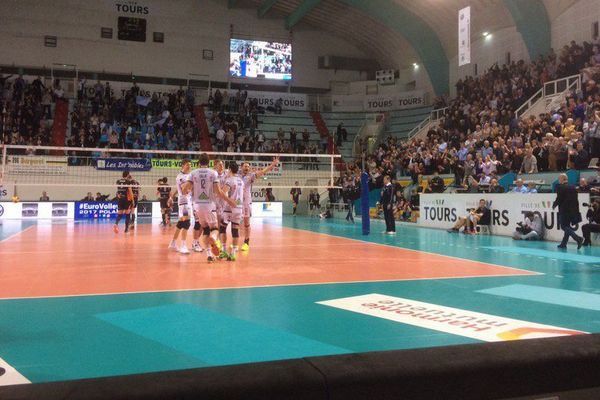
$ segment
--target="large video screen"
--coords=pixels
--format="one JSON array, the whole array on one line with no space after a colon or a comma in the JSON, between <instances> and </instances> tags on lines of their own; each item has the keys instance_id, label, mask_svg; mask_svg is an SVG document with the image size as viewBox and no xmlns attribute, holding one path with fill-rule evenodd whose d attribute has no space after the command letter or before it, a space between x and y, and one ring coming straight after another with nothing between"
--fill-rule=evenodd
<instances>
[{"instance_id":1,"label":"large video screen","mask_svg":"<svg viewBox=\"0 0 600 400\"><path fill-rule=\"evenodd\" d=\"M269 42L263 41L236 39L230 39L230 76L244 78L252 78L263 77L267 79L288 80L292 80L292 45L288 43Z\"/></svg>"}]
</instances>

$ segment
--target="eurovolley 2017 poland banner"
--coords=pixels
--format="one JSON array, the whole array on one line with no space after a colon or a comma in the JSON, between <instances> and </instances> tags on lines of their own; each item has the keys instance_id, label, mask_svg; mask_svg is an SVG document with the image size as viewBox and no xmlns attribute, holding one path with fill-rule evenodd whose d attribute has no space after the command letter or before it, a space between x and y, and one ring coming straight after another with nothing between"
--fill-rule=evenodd
<instances>
[{"instance_id":1,"label":"eurovolley 2017 poland banner","mask_svg":"<svg viewBox=\"0 0 600 400\"><path fill-rule=\"evenodd\" d=\"M420 199L420 215L418 221L418 225L425 227L448 229L454 225L459 217L467 215L469 210L479 207L479 199L484 199L491 212L491 234L496 235L511 236L515 230L517 222L523 222L525 212L535 212L540 214L545 224L545 240L560 241L564 233L559 229L558 209L551 209L557 194L513 194L509 193L503 194L492 194L480 193L478 194L421 194ZM590 202L590 195L581 193L579 197L580 209L584 220L587 208L582 205ZM581 223L575 229L581 236Z\"/></svg>"}]
</instances>

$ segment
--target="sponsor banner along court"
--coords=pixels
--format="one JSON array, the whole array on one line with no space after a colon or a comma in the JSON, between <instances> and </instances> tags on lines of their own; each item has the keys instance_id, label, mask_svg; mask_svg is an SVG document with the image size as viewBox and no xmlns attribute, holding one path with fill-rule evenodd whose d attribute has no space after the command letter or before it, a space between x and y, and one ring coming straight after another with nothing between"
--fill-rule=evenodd
<instances>
[{"instance_id":1,"label":"sponsor banner along court","mask_svg":"<svg viewBox=\"0 0 600 400\"><path fill-rule=\"evenodd\" d=\"M96 160L96 169L100 170L119 171L148 171L152 168L152 164L149 159L143 158L100 158Z\"/></svg>"},{"instance_id":2,"label":"sponsor banner along court","mask_svg":"<svg viewBox=\"0 0 600 400\"><path fill-rule=\"evenodd\" d=\"M20 175L65 175L68 163L68 157L57 157L49 156L45 157L33 156L23 156L9 155L7 158L7 167L6 171L7 175L15 174Z\"/></svg>"},{"instance_id":3,"label":"sponsor banner along court","mask_svg":"<svg viewBox=\"0 0 600 400\"><path fill-rule=\"evenodd\" d=\"M478 207L480 198L486 200L487 207L491 210L491 223L490 228L491 234L497 235L510 236L514 233L517 223L524 221L524 214L529 211L539 213L545 225L545 240L558 241L562 240L563 232L559 229L558 209L553 210L552 205L556 197L554 193L542 194L492 194L480 193L478 194L421 194L420 199L420 215L418 221L418 225L425 227L448 229L454 225L459 217L467 215L469 210ZM590 202L590 195L581 193L579 197L580 208L585 224L585 214L588 209L582 205ZM574 227L581 237L581 223Z\"/></svg>"},{"instance_id":4,"label":"sponsor banner along court","mask_svg":"<svg viewBox=\"0 0 600 400\"><path fill-rule=\"evenodd\" d=\"M493 342L585 334L585 332L504 317L417 301L410 299L395 297L375 293L366 295L316 302L319 304L410 325L470 338L487 342Z\"/></svg>"},{"instance_id":5,"label":"sponsor banner along court","mask_svg":"<svg viewBox=\"0 0 600 400\"><path fill-rule=\"evenodd\" d=\"M181 169L182 165L182 159L151 159L152 168L157 169ZM262 170L271 164L271 161L243 161L249 163L251 170L256 171ZM281 163L268 173L265 175L268 177L277 176L281 176L283 171L283 167ZM198 160L191 160L192 165L192 169L198 168L199 164ZM209 165L210 169L214 167L214 160L210 160Z\"/></svg>"}]
</instances>

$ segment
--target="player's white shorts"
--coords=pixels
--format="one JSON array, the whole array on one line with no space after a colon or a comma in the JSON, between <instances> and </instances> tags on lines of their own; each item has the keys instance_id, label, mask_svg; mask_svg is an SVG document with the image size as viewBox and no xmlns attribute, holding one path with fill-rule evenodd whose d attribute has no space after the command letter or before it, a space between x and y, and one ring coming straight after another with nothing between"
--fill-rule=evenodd
<instances>
[{"instance_id":1,"label":"player's white shorts","mask_svg":"<svg viewBox=\"0 0 600 400\"><path fill-rule=\"evenodd\" d=\"M215 207L217 218L217 219L219 222L219 223L223 221L224 208L222 204L216 203L216 209Z\"/></svg>"},{"instance_id":2,"label":"player's white shorts","mask_svg":"<svg viewBox=\"0 0 600 400\"><path fill-rule=\"evenodd\" d=\"M252 203L244 203L243 208L243 217L246 218L250 218L252 215Z\"/></svg>"},{"instance_id":3,"label":"player's white shorts","mask_svg":"<svg viewBox=\"0 0 600 400\"><path fill-rule=\"evenodd\" d=\"M196 219L202 227L210 226L208 227L216 227L218 223L215 210L215 205L212 203L195 203L193 207L194 207L194 214Z\"/></svg>"},{"instance_id":4,"label":"player's white shorts","mask_svg":"<svg viewBox=\"0 0 600 400\"><path fill-rule=\"evenodd\" d=\"M243 210L240 208L235 208L232 210L224 210L223 215L223 223L224 225L228 225L229 223L238 224L238 225L241 223Z\"/></svg>"},{"instance_id":5,"label":"player's white shorts","mask_svg":"<svg viewBox=\"0 0 600 400\"><path fill-rule=\"evenodd\" d=\"M190 217L191 219L192 212L192 208L189 203L178 204L178 215L180 220L183 217Z\"/></svg>"}]
</instances>

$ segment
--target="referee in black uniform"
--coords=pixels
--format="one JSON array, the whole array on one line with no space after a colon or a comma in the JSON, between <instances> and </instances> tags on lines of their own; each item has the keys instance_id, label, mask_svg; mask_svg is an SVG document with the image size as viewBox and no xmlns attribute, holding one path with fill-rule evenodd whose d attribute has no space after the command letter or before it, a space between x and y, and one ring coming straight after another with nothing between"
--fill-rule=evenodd
<instances>
[{"instance_id":1,"label":"referee in black uniform","mask_svg":"<svg viewBox=\"0 0 600 400\"><path fill-rule=\"evenodd\" d=\"M383 209L384 216L386 224L386 234L393 235L396 233L395 227L394 210L394 199L395 195L394 188L391 182L391 179L387 174L384 178L384 185L381 194L380 203Z\"/></svg>"}]
</instances>

